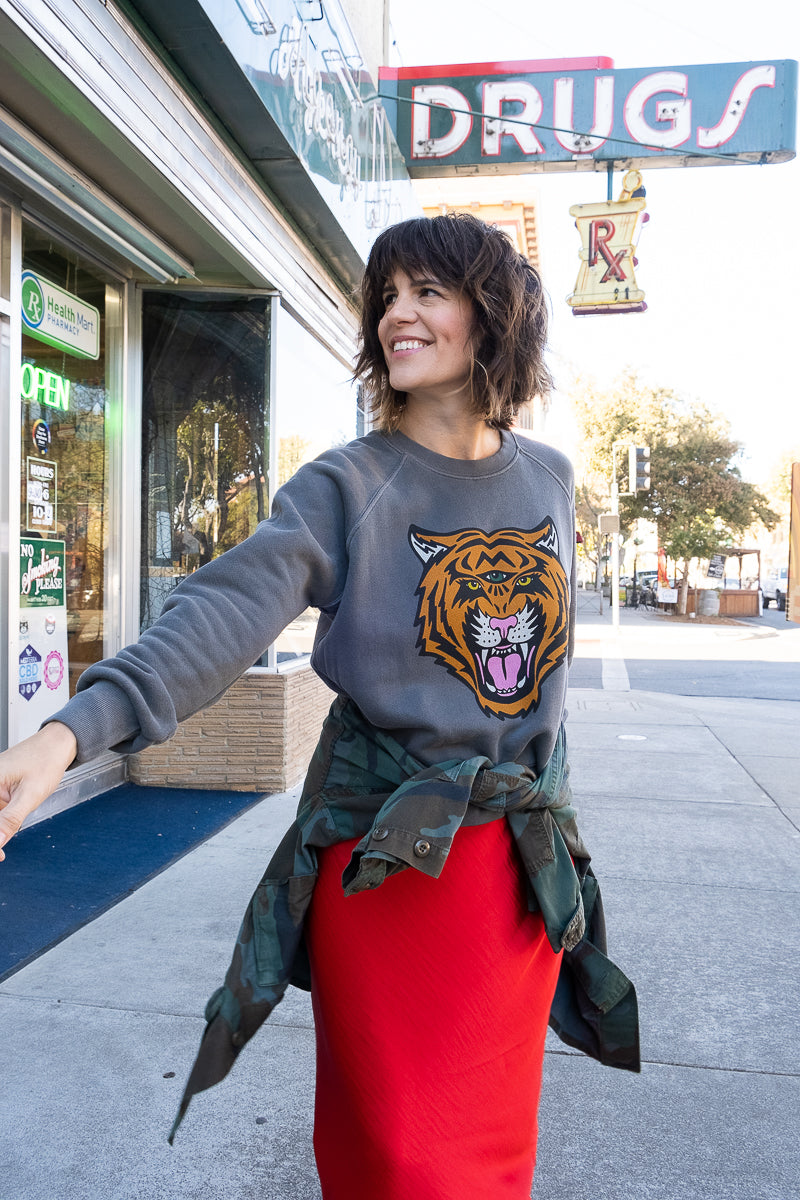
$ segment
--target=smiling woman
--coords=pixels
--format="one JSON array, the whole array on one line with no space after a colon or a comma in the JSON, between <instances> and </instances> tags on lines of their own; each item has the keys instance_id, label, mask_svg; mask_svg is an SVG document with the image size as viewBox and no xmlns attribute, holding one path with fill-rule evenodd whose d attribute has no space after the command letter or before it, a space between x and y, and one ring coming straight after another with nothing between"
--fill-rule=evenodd
<instances>
[{"instance_id":1,"label":"smiling woman","mask_svg":"<svg viewBox=\"0 0 800 1200\"><path fill-rule=\"evenodd\" d=\"M413 403L438 402L461 407L470 394L469 387L473 362L472 347L474 320L472 305L466 298L435 280L410 278L403 270L397 269L387 283L383 299L386 310L378 326L378 335L387 365L391 388L406 395L406 411Z\"/></svg>"},{"instance_id":2,"label":"smiling woman","mask_svg":"<svg viewBox=\"0 0 800 1200\"><path fill-rule=\"evenodd\" d=\"M315 1147L324 1200L529 1200L535 1159L540 1084L547 1020L566 1042L607 1064L638 1071L637 1001L631 984L605 955L602 906L571 804L564 723L575 608L575 518L571 464L559 452L510 430L517 408L549 381L542 357L547 320L539 276L501 232L470 217L441 217L402 224L378 236L365 275L359 374L381 427L300 467L276 496L273 513L251 536L185 577L140 641L83 674L79 693L29 744L0 757L0 794L22 775L36 803L71 757L90 758L98 745L137 749L161 740L233 681L309 604L320 611L311 664L336 695L311 762L297 814L247 907L228 973L206 1008L209 1023L181 1103L180 1121L193 1095L219 1082L292 983L312 989L317 1047ZM43 785L38 760L54 767ZM31 800L13 800L15 817Z\"/></svg>"},{"instance_id":3,"label":"smiling woman","mask_svg":"<svg viewBox=\"0 0 800 1200\"><path fill-rule=\"evenodd\" d=\"M467 214L406 221L383 232L373 247L362 286L361 350L356 367L356 377L362 379L373 400L373 410L380 428L388 432L398 428L416 389L435 377L437 367L451 383L466 366L468 388L460 397L468 400L465 410L492 429L509 429L521 403L548 392L553 382L543 359L547 326L546 301L538 274L501 231Z\"/></svg>"}]
</instances>

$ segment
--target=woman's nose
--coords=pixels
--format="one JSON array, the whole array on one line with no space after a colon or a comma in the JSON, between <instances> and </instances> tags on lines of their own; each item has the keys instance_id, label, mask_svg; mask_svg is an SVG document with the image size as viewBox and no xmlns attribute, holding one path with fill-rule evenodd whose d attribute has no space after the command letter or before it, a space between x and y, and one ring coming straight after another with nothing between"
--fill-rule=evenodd
<instances>
[{"instance_id":1,"label":"woman's nose","mask_svg":"<svg viewBox=\"0 0 800 1200\"><path fill-rule=\"evenodd\" d=\"M399 293L393 301L390 311L390 316L396 320L401 321L413 320L416 316L416 310L413 301L413 295L410 293Z\"/></svg>"}]
</instances>

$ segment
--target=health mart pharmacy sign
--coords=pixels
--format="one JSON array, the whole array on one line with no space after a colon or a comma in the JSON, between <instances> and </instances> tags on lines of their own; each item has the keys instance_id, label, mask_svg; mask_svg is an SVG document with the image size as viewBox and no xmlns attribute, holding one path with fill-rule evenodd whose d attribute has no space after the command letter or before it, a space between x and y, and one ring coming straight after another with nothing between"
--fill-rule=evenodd
<instances>
[{"instance_id":1,"label":"health mart pharmacy sign","mask_svg":"<svg viewBox=\"0 0 800 1200\"><path fill-rule=\"evenodd\" d=\"M33 272L24 271L21 282L23 331L34 338L77 357L96 360L99 356L100 340L100 313L96 308Z\"/></svg>"}]
</instances>

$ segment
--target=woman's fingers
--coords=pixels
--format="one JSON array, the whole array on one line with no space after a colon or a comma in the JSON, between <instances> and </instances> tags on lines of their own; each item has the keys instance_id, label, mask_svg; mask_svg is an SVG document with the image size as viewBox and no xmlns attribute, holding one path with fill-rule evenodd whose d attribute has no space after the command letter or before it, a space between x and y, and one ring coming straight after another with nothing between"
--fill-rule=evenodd
<instances>
[{"instance_id":1,"label":"woman's fingers","mask_svg":"<svg viewBox=\"0 0 800 1200\"><path fill-rule=\"evenodd\" d=\"M0 755L0 862L5 857L2 848L19 830L25 820L57 787L66 769L76 756L77 744L71 730L58 722L52 722L32 736Z\"/></svg>"},{"instance_id":2,"label":"woman's fingers","mask_svg":"<svg viewBox=\"0 0 800 1200\"><path fill-rule=\"evenodd\" d=\"M27 815L37 807L35 803L27 806L24 800L20 801L20 797L14 797L0 813L0 862L6 857L1 847L18 831Z\"/></svg>"}]
</instances>

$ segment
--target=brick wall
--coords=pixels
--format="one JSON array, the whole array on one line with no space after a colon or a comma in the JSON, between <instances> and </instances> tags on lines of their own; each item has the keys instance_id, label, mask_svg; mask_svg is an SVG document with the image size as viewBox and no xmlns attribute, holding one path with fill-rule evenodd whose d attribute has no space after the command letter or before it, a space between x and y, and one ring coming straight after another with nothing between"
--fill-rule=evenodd
<instances>
[{"instance_id":1,"label":"brick wall","mask_svg":"<svg viewBox=\"0 0 800 1200\"><path fill-rule=\"evenodd\" d=\"M275 792L289 789L302 778L318 738L321 726L334 695L307 666L282 674L253 673L245 675L233 685L217 703L185 721L170 741L129 757L128 768L130 781L144 785Z\"/></svg>"}]
</instances>

